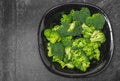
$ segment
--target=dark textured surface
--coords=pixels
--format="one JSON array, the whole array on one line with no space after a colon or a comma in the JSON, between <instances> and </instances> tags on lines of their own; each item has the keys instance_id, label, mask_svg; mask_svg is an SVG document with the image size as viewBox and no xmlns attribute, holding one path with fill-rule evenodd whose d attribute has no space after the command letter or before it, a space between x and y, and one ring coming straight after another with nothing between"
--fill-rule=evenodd
<instances>
[{"instance_id":1,"label":"dark textured surface","mask_svg":"<svg viewBox=\"0 0 120 81\"><path fill-rule=\"evenodd\" d=\"M120 0L0 0L0 81L120 81L120 59L119 61L120 55L120 28L120 4ZM112 26L114 34L114 41L115 45L114 54L113 58L109 66L105 71L98 75L93 77L87 78L68 78L59 76L49 72L43 64L39 55L38 48L37 39L37 35L39 23L42 16L46 10L55 5L64 3L66 2L86 2L98 5L99 6L106 12L110 19Z\"/></svg>"}]
</instances>

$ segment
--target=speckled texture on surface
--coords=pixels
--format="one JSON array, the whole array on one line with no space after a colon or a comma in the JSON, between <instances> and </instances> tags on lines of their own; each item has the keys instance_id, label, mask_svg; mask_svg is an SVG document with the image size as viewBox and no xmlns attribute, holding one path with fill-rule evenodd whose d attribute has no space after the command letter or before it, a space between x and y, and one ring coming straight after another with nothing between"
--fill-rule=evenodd
<instances>
[{"instance_id":1,"label":"speckled texture on surface","mask_svg":"<svg viewBox=\"0 0 120 81\"><path fill-rule=\"evenodd\" d=\"M120 81L120 59L119 61L120 53L120 26L120 0L0 0L0 81ZM87 78L68 78L56 75L48 71L44 65L43 64L39 55L38 48L37 37L38 27L42 16L46 10L55 5L64 3L68 3L69 2L86 2L91 3L97 5L103 9L106 12L110 19L112 26L114 34L114 41L115 45L114 54L113 58L109 66L105 71L98 75L93 77Z\"/></svg>"}]
</instances>

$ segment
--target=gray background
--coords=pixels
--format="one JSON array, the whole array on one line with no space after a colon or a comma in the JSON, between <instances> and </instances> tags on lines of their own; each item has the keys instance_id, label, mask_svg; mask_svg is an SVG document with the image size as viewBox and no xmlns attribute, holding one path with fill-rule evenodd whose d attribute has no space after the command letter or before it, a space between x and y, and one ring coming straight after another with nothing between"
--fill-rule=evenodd
<instances>
[{"instance_id":1,"label":"gray background","mask_svg":"<svg viewBox=\"0 0 120 81\"><path fill-rule=\"evenodd\" d=\"M120 81L120 59L120 32L120 0L0 0L0 81ZM68 78L59 76L49 72L43 64L39 55L38 48L37 39L37 35L39 23L42 16L46 10L53 6L61 3L72 2L85 2L92 3L102 8L106 12L109 17L112 24L112 26L114 34L114 41L115 45L114 54L113 58L108 68L102 73L96 76L88 78Z\"/></svg>"}]
</instances>

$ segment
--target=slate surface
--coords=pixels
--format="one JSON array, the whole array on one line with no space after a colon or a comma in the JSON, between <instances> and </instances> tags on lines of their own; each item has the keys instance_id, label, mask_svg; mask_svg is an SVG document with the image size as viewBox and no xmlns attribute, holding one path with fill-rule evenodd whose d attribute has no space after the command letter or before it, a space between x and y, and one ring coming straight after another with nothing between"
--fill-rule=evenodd
<instances>
[{"instance_id":1,"label":"slate surface","mask_svg":"<svg viewBox=\"0 0 120 81\"><path fill-rule=\"evenodd\" d=\"M120 59L119 61L120 55L120 28L120 0L0 0L0 81L120 81ZM96 76L88 78L68 78L59 76L49 72L43 64L39 55L38 49L37 38L38 27L42 16L47 9L58 4L66 3L68 2L86 2L94 4L101 7L106 12L110 19L112 26L114 34L114 41L115 45L114 54L113 58L108 68L102 73Z\"/></svg>"}]
</instances>

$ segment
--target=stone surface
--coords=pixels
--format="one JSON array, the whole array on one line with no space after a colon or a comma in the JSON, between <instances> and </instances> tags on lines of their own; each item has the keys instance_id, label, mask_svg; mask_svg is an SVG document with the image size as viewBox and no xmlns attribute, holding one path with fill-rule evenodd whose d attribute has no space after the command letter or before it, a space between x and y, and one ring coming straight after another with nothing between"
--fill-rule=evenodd
<instances>
[{"instance_id":1,"label":"stone surface","mask_svg":"<svg viewBox=\"0 0 120 81\"><path fill-rule=\"evenodd\" d=\"M120 63L119 59L120 55L120 29L119 24L120 26L120 0L0 0L0 81L120 81ZM38 48L37 37L38 27L42 16L47 9L58 4L66 3L69 2L85 2L94 4L99 6L100 7L106 12L110 19L112 26L114 34L114 41L115 45L114 54L113 58L109 66L105 71L98 75L93 77L87 78L68 78L56 75L47 70L45 66L43 64L39 55Z\"/></svg>"}]
</instances>

